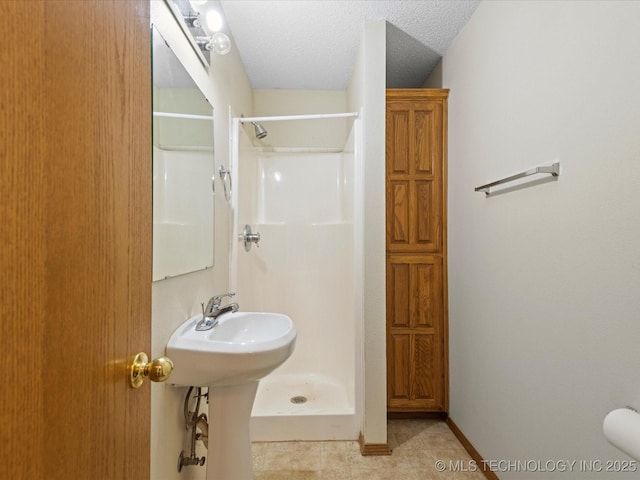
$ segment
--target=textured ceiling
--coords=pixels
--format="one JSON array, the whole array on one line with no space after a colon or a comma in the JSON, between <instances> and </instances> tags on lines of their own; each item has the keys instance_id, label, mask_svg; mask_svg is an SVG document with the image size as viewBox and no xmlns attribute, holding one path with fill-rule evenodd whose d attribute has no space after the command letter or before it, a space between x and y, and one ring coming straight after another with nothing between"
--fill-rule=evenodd
<instances>
[{"instance_id":1,"label":"textured ceiling","mask_svg":"<svg viewBox=\"0 0 640 480\"><path fill-rule=\"evenodd\" d=\"M302 89L343 90L347 88L362 35L364 20L387 20L387 87L420 87L442 55L477 7L479 0L390 0L220 0L227 23L228 30L233 36L253 88L260 89Z\"/></svg>"}]
</instances>

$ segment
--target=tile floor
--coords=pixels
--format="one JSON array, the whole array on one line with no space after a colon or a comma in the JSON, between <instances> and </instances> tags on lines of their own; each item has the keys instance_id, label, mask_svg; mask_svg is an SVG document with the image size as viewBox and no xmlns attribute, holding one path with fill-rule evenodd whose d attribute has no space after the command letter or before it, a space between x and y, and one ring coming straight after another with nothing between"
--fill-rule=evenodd
<instances>
[{"instance_id":1,"label":"tile floor","mask_svg":"<svg viewBox=\"0 0 640 480\"><path fill-rule=\"evenodd\" d=\"M388 426L388 441L393 454L389 456L361 456L358 443L353 441L303 442L275 442L253 443L255 480L433 480L482 480L486 477L479 471L474 472L470 456L442 420L421 419L419 420L390 420Z\"/></svg>"}]
</instances>

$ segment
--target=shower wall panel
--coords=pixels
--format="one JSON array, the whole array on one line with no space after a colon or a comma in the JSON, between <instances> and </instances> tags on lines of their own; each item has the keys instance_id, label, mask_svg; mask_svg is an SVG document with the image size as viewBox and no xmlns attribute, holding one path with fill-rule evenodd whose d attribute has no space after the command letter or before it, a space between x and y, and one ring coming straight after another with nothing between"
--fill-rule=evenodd
<instances>
[{"instance_id":1,"label":"shower wall panel","mask_svg":"<svg viewBox=\"0 0 640 480\"><path fill-rule=\"evenodd\" d=\"M313 372L337 377L353 389L354 361L353 223L349 217L353 209L347 207L352 201L352 187L344 173L345 163L353 165L352 155L339 153L264 153L259 155L252 168L245 163L241 171L243 178L239 194L244 195L243 185L252 186L254 193L246 192L256 201L252 206L246 199L240 202L239 225L249 224L261 234L260 246L247 253L240 249L238 256L238 294L244 310L278 311L292 316L299 334L296 348L290 360L278 369L278 373Z\"/></svg>"},{"instance_id":2,"label":"shower wall panel","mask_svg":"<svg viewBox=\"0 0 640 480\"><path fill-rule=\"evenodd\" d=\"M239 162L238 225L240 229L247 223L262 236L259 247L247 252L238 244L236 293L242 309L246 311L277 311L292 317L298 331L296 347L289 360L261 382L264 393L259 390L255 408L263 424L269 416L293 415L300 421L286 421L286 432L291 432L291 439L314 438L319 432L316 427L309 429L310 415L349 415L349 421L342 420L326 432L327 439L350 438L357 429L355 417L355 380L356 358L355 340L353 186L354 153L276 152L246 153ZM302 392L314 392L305 404L293 406L288 399ZM329 392L335 388L340 394ZM269 428L257 428L268 432Z\"/></svg>"},{"instance_id":3,"label":"shower wall panel","mask_svg":"<svg viewBox=\"0 0 640 480\"><path fill-rule=\"evenodd\" d=\"M259 186L256 222L270 224L310 224L314 225L340 223L344 222L345 217L343 197L345 196L345 178L342 155L335 153L272 153L260 155L258 164Z\"/></svg>"}]
</instances>

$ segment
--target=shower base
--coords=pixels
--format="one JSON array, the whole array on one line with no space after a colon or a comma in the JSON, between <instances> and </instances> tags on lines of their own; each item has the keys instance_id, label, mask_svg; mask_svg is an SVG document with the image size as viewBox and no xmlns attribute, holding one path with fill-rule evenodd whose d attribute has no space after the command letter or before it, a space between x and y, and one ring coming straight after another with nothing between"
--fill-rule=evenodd
<instances>
[{"instance_id":1,"label":"shower base","mask_svg":"<svg viewBox=\"0 0 640 480\"><path fill-rule=\"evenodd\" d=\"M254 404L250 423L252 441L326 440L354 440L358 438L360 427L356 417L353 403L348 395L346 386L329 376L316 374L283 374L269 376L261 380Z\"/></svg>"}]
</instances>

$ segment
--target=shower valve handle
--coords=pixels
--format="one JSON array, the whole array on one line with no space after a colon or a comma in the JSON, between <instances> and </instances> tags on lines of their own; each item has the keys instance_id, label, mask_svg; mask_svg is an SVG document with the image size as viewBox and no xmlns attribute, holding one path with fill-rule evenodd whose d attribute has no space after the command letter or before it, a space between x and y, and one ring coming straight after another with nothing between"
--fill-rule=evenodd
<instances>
[{"instance_id":1,"label":"shower valve handle","mask_svg":"<svg viewBox=\"0 0 640 480\"><path fill-rule=\"evenodd\" d=\"M253 234L251 228L248 224L244 227L242 235L239 236L244 243L245 251L249 252L251 248L251 243L255 243L258 248L259 246L259 242L261 238L259 232L254 233Z\"/></svg>"}]
</instances>

